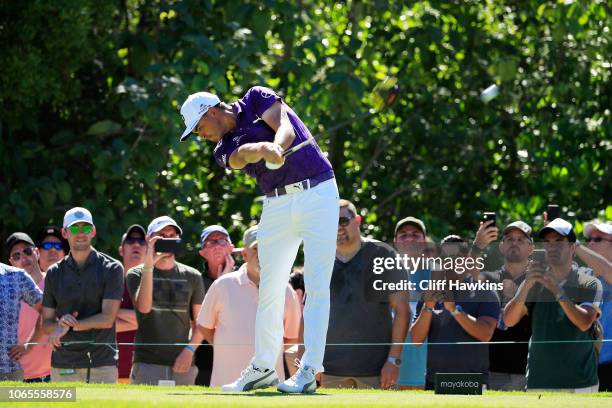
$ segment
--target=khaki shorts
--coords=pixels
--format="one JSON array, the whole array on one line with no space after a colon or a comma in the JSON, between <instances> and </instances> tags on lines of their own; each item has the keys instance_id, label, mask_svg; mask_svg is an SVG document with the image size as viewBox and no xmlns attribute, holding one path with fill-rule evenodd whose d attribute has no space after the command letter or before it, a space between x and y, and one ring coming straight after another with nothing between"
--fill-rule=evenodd
<instances>
[{"instance_id":1,"label":"khaki shorts","mask_svg":"<svg viewBox=\"0 0 612 408\"><path fill-rule=\"evenodd\" d=\"M329 375L322 373L321 376L321 388L341 388L364 389L380 389L380 376L354 377L348 377Z\"/></svg>"},{"instance_id":2,"label":"khaki shorts","mask_svg":"<svg viewBox=\"0 0 612 408\"><path fill-rule=\"evenodd\" d=\"M86 368L67 369L52 367L51 370L51 382L87 382L87 373L88 369ZM103 366L90 368L89 379L89 383L117 384L118 372L117 366L112 366Z\"/></svg>"},{"instance_id":3,"label":"khaki shorts","mask_svg":"<svg viewBox=\"0 0 612 408\"><path fill-rule=\"evenodd\" d=\"M174 380L176 385L194 385L198 372L197 367L191 366L189 371L185 373L175 373L171 366L158 365L139 362L135 362L132 367L130 376L132 384L137 384L158 385L159 380Z\"/></svg>"}]
</instances>

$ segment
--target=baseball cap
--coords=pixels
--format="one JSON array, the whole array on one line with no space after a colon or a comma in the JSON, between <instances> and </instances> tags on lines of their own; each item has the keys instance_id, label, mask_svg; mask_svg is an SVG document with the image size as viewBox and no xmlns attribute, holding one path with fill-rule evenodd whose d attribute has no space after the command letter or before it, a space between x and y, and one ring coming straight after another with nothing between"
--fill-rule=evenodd
<instances>
[{"instance_id":1,"label":"baseball cap","mask_svg":"<svg viewBox=\"0 0 612 408\"><path fill-rule=\"evenodd\" d=\"M147 235L151 235L157 232L170 225L176 228L179 234L182 235L182 229L178 225L171 217L167 216L160 216L151 221L151 222L148 226L147 231Z\"/></svg>"},{"instance_id":2,"label":"baseball cap","mask_svg":"<svg viewBox=\"0 0 612 408\"><path fill-rule=\"evenodd\" d=\"M426 228L424 224L420 219L410 216L401 220L397 223L395 228L394 235L396 235L399 229L405 225L409 224L412 225L416 226L418 228L422 231L425 236L426 234Z\"/></svg>"},{"instance_id":3,"label":"baseball cap","mask_svg":"<svg viewBox=\"0 0 612 408\"><path fill-rule=\"evenodd\" d=\"M570 242L576 242L576 236L570 223L561 218L556 218L543 228L539 232L538 236L541 238L547 233L552 231L556 232L561 235L567 237Z\"/></svg>"},{"instance_id":4,"label":"baseball cap","mask_svg":"<svg viewBox=\"0 0 612 408\"><path fill-rule=\"evenodd\" d=\"M206 92L200 92L189 95L181 107L180 112L186 128L180 138L181 142L186 140L190 137L191 133L203 115L212 107L216 106L220 103L220 99L216 95Z\"/></svg>"},{"instance_id":5,"label":"baseball cap","mask_svg":"<svg viewBox=\"0 0 612 408\"><path fill-rule=\"evenodd\" d=\"M513 229L517 229L521 231L526 237L531 239L532 228L529 225L522 221L516 221L509 224L505 227L503 231L503 235L506 235L509 231Z\"/></svg>"},{"instance_id":6,"label":"baseball cap","mask_svg":"<svg viewBox=\"0 0 612 408\"><path fill-rule=\"evenodd\" d=\"M225 228L219 225L211 225L205 228L204 228L201 234L200 239L200 243L202 243L206 240L208 236L214 232L218 232L222 233L227 236L228 239L231 244L231 239L229 235L229 234Z\"/></svg>"},{"instance_id":7,"label":"baseball cap","mask_svg":"<svg viewBox=\"0 0 612 408\"><path fill-rule=\"evenodd\" d=\"M125 241L125 240L132 232L136 231L142 234L143 238L147 235L145 230L144 227L138 224L134 224L129 227L123 235L121 241L122 246Z\"/></svg>"},{"instance_id":8,"label":"baseball cap","mask_svg":"<svg viewBox=\"0 0 612 408\"><path fill-rule=\"evenodd\" d=\"M243 244L244 248L250 248L257 244L257 236L258 226L256 225L249 228L244 232L243 239Z\"/></svg>"},{"instance_id":9,"label":"baseball cap","mask_svg":"<svg viewBox=\"0 0 612 408\"><path fill-rule=\"evenodd\" d=\"M64 216L63 223L63 228L68 228L72 225L76 223L82 222L94 225L92 215L90 211L84 208L80 207L74 207L66 212Z\"/></svg>"},{"instance_id":10,"label":"baseball cap","mask_svg":"<svg viewBox=\"0 0 612 408\"><path fill-rule=\"evenodd\" d=\"M608 223L599 223L595 221L593 221L585 224L584 229L584 236L589 239L591 234L594 230L598 230L603 233L608 234L612 234L612 224Z\"/></svg>"},{"instance_id":11,"label":"baseball cap","mask_svg":"<svg viewBox=\"0 0 612 408\"><path fill-rule=\"evenodd\" d=\"M28 234L21 232L15 232L8 237L5 243L5 247L8 254L11 250L13 246L20 242L22 242L32 245L30 246L35 246L34 242L33 241Z\"/></svg>"}]
</instances>

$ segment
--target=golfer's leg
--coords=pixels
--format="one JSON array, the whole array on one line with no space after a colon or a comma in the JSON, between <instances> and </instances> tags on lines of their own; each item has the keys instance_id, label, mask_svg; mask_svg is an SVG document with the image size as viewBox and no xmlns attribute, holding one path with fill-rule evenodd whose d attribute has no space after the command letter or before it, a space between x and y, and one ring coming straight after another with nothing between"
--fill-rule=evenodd
<instances>
[{"instance_id":1,"label":"golfer's leg","mask_svg":"<svg viewBox=\"0 0 612 408\"><path fill-rule=\"evenodd\" d=\"M329 290L331 276L335 259L337 229L339 213L339 200L337 188L334 180L330 180L308 191L309 195L302 203L302 216L300 226L300 230L304 243L304 254L305 258L304 273L305 289L306 295L304 313L304 336L305 352L302 359L302 365L314 367L318 371L322 371L330 307Z\"/></svg>"},{"instance_id":2,"label":"golfer's leg","mask_svg":"<svg viewBox=\"0 0 612 408\"><path fill-rule=\"evenodd\" d=\"M259 290L259 300L256 321L255 346L255 354L252 363L261 368L274 369L281 349L284 330L283 322L285 299L285 293L291 268L294 262L301 240L298 236L292 223L292 196L282 196L271 199L266 199L257 233L258 253L261 268Z\"/></svg>"}]
</instances>

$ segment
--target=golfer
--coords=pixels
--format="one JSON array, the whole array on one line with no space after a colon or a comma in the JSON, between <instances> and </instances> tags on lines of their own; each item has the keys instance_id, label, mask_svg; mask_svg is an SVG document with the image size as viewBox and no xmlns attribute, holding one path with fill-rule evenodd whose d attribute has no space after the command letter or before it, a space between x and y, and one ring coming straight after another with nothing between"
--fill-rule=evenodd
<instances>
[{"instance_id":1,"label":"golfer","mask_svg":"<svg viewBox=\"0 0 612 408\"><path fill-rule=\"evenodd\" d=\"M255 354L249 365L235 382L221 387L226 391L247 391L279 384L275 366L282 348L285 289L300 244L304 242L304 280L308 298L304 311L304 336L305 350L298 372L277 387L279 391L290 393L313 393L316 389L315 374L324 370L322 365L329 317L329 285L335 257L337 227L339 214L339 196L331 165L315 142L283 160L282 151L313 137L305 125L287 104L272 89L257 86L252 88L240 99L230 105L224 103L214 94L200 92L190 95L180 109L186 128L180 139L184 141L192 134L215 143L214 156L218 164L224 168L243 170L255 179L266 196L257 235L261 274L256 322ZM277 170L268 169L266 162Z\"/></svg>"}]
</instances>

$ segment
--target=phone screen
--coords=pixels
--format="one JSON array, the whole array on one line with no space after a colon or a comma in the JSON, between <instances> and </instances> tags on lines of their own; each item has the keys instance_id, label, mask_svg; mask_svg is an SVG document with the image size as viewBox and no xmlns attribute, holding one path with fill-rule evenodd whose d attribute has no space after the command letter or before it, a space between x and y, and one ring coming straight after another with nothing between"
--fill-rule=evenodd
<instances>
[{"instance_id":1,"label":"phone screen","mask_svg":"<svg viewBox=\"0 0 612 408\"><path fill-rule=\"evenodd\" d=\"M155 251L163 253L176 253L180 251L181 247L181 238L163 238L155 242Z\"/></svg>"}]
</instances>

